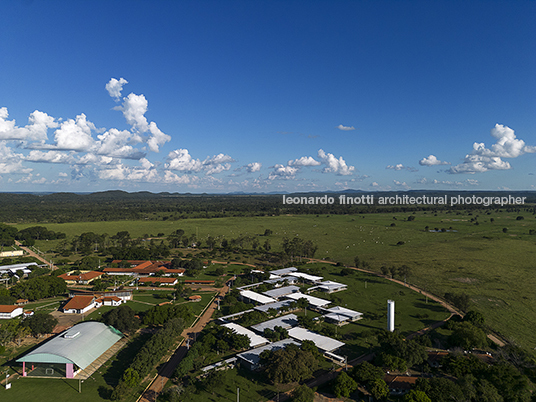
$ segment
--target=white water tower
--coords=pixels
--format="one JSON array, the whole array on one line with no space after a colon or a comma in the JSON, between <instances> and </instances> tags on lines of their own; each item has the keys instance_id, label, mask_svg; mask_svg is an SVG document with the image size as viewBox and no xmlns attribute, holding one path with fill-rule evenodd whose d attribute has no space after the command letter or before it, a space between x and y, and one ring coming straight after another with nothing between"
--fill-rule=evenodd
<instances>
[{"instance_id":1,"label":"white water tower","mask_svg":"<svg viewBox=\"0 0 536 402\"><path fill-rule=\"evenodd\" d=\"M395 302L392 300L388 300L387 319L387 329L389 332L393 332L395 328Z\"/></svg>"}]
</instances>

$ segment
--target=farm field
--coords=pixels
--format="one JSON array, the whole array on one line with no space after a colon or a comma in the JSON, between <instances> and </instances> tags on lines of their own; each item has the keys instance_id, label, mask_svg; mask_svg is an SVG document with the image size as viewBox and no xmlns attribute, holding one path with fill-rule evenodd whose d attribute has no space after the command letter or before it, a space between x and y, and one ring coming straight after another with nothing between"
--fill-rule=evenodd
<instances>
[{"instance_id":1,"label":"farm field","mask_svg":"<svg viewBox=\"0 0 536 402\"><path fill-rule=\"evenodd\" d=\"M362 214L352 215L309 215L231 218L197 219L174 221L136 221L47 224L47 229L67 233L67 240L84 232L107 233L111 235L126 229L133 237L161 233L167 234L182 228L186 234L197 233L199 238L204 239L209 235L221 238L233 238L242 235L260 236L260 240L269 239L274 250L280 250L282 238L298 236L316 243L319 247L314 257L354 265L354 256L370 264L370 269L377 271L383 266L395 266L408 265L412 271L407 281L440 296L447 292L466 293L471 297L471 307L483 313L489 325L507 339L529 348L536 348L536 341L532 335L532 323L536 322L536 299L533 294L536 283L536 237L528 232L536 228L536 221L532 213L489 210L475 212L455 211ZM52 248L53 242L40 241L36 245L45 251ZM272 235L264 237L265 228L273 231ZM17 225L18 230L32 225Z\"/></svg>"}]
</instances>

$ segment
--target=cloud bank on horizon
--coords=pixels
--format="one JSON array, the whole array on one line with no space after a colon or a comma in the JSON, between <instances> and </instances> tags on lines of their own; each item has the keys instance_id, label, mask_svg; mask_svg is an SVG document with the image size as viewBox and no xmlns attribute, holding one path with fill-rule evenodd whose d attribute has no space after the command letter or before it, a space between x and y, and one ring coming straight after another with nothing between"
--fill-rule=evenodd
<instances>
[{"instance_id":1,"label":"cloud bank on horizon","mask_svg":"<svg viewBox=\"0 0 536 402\"><path fill-rule=\"evenodd\" d=\"M159 129L156 122L147 120L148 102L144 95L131 93L122 97L123 87L129 82L123 78L111 78L105 87L109 95L118 105L112 109L121 112L130 129L100 128L83 113L73 118L56 118L36 109L28 116L28 125L18 126L14 120L10 120L7 107L0 107L0 178L8 183L31 184L66 184L85 180L94 181L99 180L123 184L134 183L138 185L145 183L159 184L164 189L181 187L219 190L232 185L238 185L245 190L268 190L273 183L295 181L298 189L307 187L302 182L306 180L300 177L305 170L313 174L330 174L336 176L353 176L352 180L334 183L340 188L347 188L372 176L366 175L356 175L356 167L348 164L344 158L319 149L316 156L298 156L285 164L276 163L269 167L270 171L262 175L262 163L254 160L233 170L238 173L221 177L225 172L229 172L238 161L226 153L221 153L200 159L191 155L188 149L182 148L171 150L164 159L156 160L162 146L171 141L172 137ZM513 129L497 123L491 130L491 136L497 141L489 147L482 143L474 142L472 152L466 155L461 163L452 166L445 172L451 174L475 174L495 170L512 170L512 165L503 159L514 159L523 155L536 152L536 146L528 145L516 136ZM417 185L435 185L458 188L479 186L478 180L470 179L455 181L422 178L414 180ZM49 164L60 165L71 173L61 170L56 178L44 177L35 164ZM387 190L413 188L405 181L394 179L391 185L381 185L372 180L367 188ZM435 167L452 164L431 154L417 162L424 167ZM386 166L387 170L417 172L418 169L399 163ZM243 175L258 174L256 177L237 182L232 178ZM353 126L338 125L337 129L345 131L354 130ZM308 185L309 189L315 190L314 177Z\"/></svg>"}]
</instances>

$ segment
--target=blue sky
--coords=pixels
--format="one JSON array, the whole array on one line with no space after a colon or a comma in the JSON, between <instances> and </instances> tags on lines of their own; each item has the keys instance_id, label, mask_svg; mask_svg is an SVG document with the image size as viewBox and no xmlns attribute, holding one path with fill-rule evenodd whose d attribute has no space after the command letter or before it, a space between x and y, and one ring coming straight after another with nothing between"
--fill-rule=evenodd
<instances>
[{"instance_id":1,"label":"blue sky","mask_svg":"<svg viewBox=\"0 0 536 402\"><path fill-rule=\"evenodd\" d=\"M536 29L536 1L523 1L92 1L6 1L0 16L0 166L0 191L96 191L118 189L129 191L214 192L326 191L347 189L380 190L432 189L437 190L536 189Z\"/></svg>"}]
</instances>

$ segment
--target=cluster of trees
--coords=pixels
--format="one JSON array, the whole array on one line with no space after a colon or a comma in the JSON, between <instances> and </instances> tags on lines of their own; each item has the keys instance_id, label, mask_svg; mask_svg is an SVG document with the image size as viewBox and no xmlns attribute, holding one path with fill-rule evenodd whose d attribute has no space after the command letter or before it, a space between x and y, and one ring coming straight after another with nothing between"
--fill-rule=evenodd
<instances>
[{"instance_id":1,"label":"cluster of trees","mask_svg":"<svg viewBox=\"0 0 536 402\"><path fill-rule=\"evenodd\" d=\"M124 333L130 333L134 332L138 329L140 324L140 320L136 316L136 312L127 305L123 304L118 307L110 310L102 316L102 320L106 325L110 325L120 331Z\"/></svg>"},{"instance_id":2,"label":"cluster of trees","mask_svg":"<svg viewBox=\"0 0 536 402\"><path fill-rule=\"evenodd\" d=\"M60 232L56 232L49 230L45 227L41 226L34 226L19 231L16 236L16 239L22 241L23 244L27 246L32 246L35 244L35 240L48 240L65 239L67 234Z\"/></svg>"},{"instance_id":3,"label":"cluster of trees","mask_svg":"<svg viewBox=\"0 0 536 402\"><path fill-rule=\"evenodd\" d=\"M130 367L125 370L122 377L117 385L112 392L111 399L116 400L124 399L128 395L132 388L138 387L141 381L160 360L173 344L184 328L184 321L180 318L173 318L166 322L163 327L150 338L143 346L136 355Z\"/></svg>"},{"instance_id":4,"label":"cluster of trees","mask_svg":"<svg viewBox=\"0 0 536 402\"><path fill-rule=\"evenodd\" d=\"M10 296L16 299L27 299L32 301L35 300L67 294L67 287L64 280L55 276L45 275L18 282L17 284L10 288Z\"/></svg>"},{"instance_id":5,"label":"cluster of trees","mask_svg":"<svg viewBox=\"0 0 536 402\"><path fill-rule=\"evenodd\" d=\"M318 351L314 345L311 346L310 341L304 341L300 347L294 344L288 345L284 348L273 351L267 350L261 353L260 357L262 366L267 379L277 384L285 383L298 382L311 378L314 371L318 364Z\"/></svg>"},{"instance_id":6,"label":"cluster of trees","mask_svg":"<svg viewBox=\"0 0 536 402\"><path fill-rule=\"evenodd\" d=\"M16 319L4 320L0 325L0 344L2 347L11 342L18 342L28 335L39 336L43 334L51 333L58 322L56 318L49 314L37 311L31 316L23 320Z\"/></svg>"},{"instance_id":7,"label":"cluster of trees","mask_svg":"<svg viewBox=\"0 0 536 402\"><path fill-rule=\"evenodd\" d=\"M219 326L207 326L198 337L197 341L191 347L186 355L179 364L173 376L179 380L186 376L192 370L196 370L206 364L207 360L212 358L214 354L225 353L233 349L238 350L249 348L250 342L249 338L245 335L236 334L228 328Z\"/></svg>"},{"instance_id":8,"label":"cluster of trees","mask_svg":"<svg viewBox=\"0 0 536 402\"><path fill-rule=\"evenodd\" d=\"M445 300L447 301L459 309L463 311L468 311L470 304L470 298L468 294L464 293L455 293L447 292L444 296Z\"/></svg>"},{"instance_id":9,"label":"cluster of trees","mask_svg":"<svg viewBox=\"0 0 536 402\"><path fill-rule=\"evenodd\" d=\"M263 332L263 336L273 342L288 338L288 331L280 326L276 326L273 330L268 328L266 328Z\"/></svg>"},{"instance_id":10,"label":"cluster of trees","mask_svg":"<svg viewBox=\"0 0 536 402\"><path fill-rule=\"evenodd\" d=\"M532 401L528 378L511 364L507 362L503 362L490 366L475 358L469 358L464 355L447 357L445 370L456 374L457 380L453 381L444 377L424 378L418 380L414 390L424 392L433 402L445 402L455 400L461 400L473 402L527 402Z\"/></svg>"},{"instance_id":11,"label":"cluster of trees","mask_svg":"<svg viewBox=\"0 0 536 402\"><path fill-rule=\"evenodd\" d=\"M203 263L201 259L195 258L189 260L185 259L175 258L171 262L171 268L175 269L180 268L186 269L185 270L186 275L191 276L195 276L199 274L203 268Z\"/></svg>"},{"instance_id":12,"label":"cluster of trees","mask_svg":"<svg viewBox=\"0 0 536 402\"><path fill-rule=\"evenodd\" d=\"M50 240L63 239L67 236L65 233L50 231L42 226L31 227L18 231L15 227L3 224L0 223L0 247L9 246L13 245L16 240L20 240L25 246L31 246L35 244L35 240Z\"/></svg>"},{"instance_id":13,"label":"cluster of trees","mask_svg":"<svg viewBox=\"0 0 536 402\"><path fill-rule=\"evenodd\" d=\"M296 257L300 262L302 258L312 258L316 252L319 247L310 240L305 240L297 236L290 240L286 237L284 237L282 243L282 247L284 252L293 262Z\"/></svg>"},{"instance_id":14,"label":"cluster of trees","mask_svg":"<svg viewBox=\"0 0 536 402\"><path fill-rule=\"evenodd\" d=\"M193 318L193 314L189 306L184 304L180 305L166 304L161 306L155 306L148 310L143 314L143 321L142 319L144 325L162 325L166 322L174 318L180 318L187 322Z\"/></svg>"}]
</instances>

